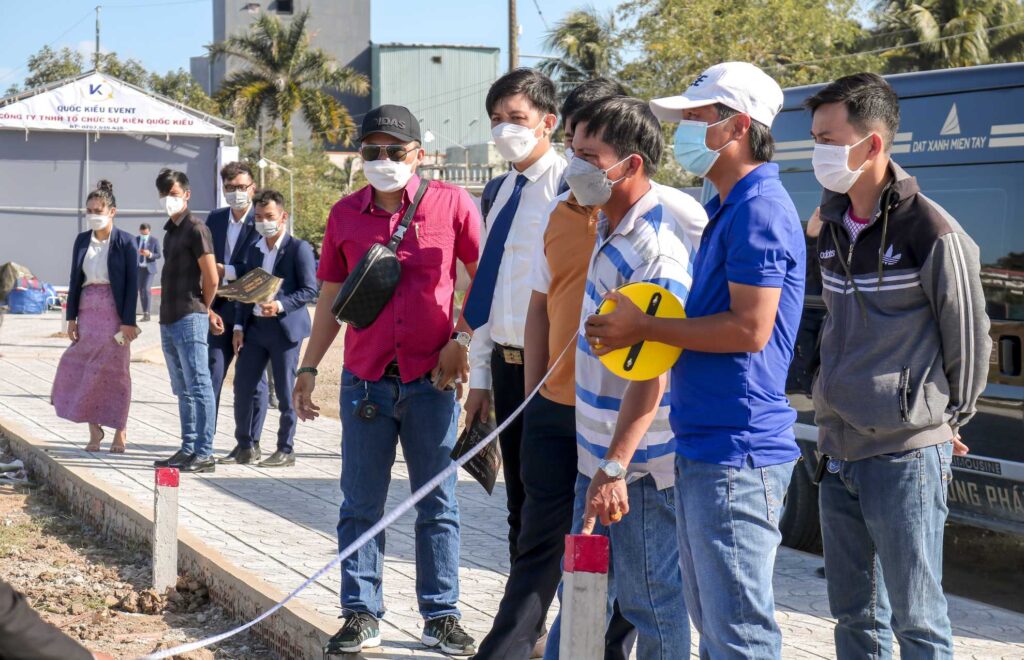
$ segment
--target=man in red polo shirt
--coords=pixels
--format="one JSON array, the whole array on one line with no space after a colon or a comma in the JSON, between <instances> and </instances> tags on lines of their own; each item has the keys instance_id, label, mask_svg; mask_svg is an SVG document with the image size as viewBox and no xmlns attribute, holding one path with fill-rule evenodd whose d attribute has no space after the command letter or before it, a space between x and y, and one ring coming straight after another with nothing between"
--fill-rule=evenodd
<instances>
[{"instance_id":1,"label":"man in red polo shirt","mask_svg":"<svg viewBox=\"0 0 1024 660\"><path fill-rule=\"evenodd\" d=\"M459 416L456 386L468 376L468 334L454 330L453 303L457 259L473 277L479 253L479 213L465 189L438 181L431 181L396 252L402 265L401 280L386 307L372 324L362 329L347 327L341 389L342 453L341 489L343 497L337 530L340 549L348 546L383 516L397 445L400 441L413 491L450 465ZM387 105L372 109L363 120L360 138L364 172L370 185L340 200L332 209L327 224L317 278L323 281L312 330L294 390L295 409L302 420L316 418L318 409L311 400L318 365L340 329L330 309L346 277L374 243L387 243L421 184L415 170L424 158L417 119L404 107ZM475 653L474 641L458 624L460 523L455 491L455 474L416 505L416 580L419 609L426 622L421 641L454 656ZM327 653L354 653L380 644L379 618L384 615L382 573L385 537L383 532L341 563L341 605L345 623L328 644Z\"/></svg>"}]
</instances>

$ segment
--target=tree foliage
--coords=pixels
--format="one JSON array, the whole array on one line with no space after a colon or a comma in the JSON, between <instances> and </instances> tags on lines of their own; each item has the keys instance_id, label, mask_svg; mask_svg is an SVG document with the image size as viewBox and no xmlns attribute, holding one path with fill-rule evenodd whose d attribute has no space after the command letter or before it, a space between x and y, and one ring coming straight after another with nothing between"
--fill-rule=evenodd
<instances>
[{"instance_id":1,"label":"tree foliage","mask_svg":"<svg viewBox=\"0 0 1024 660\"><path fill-rule=\"evenodd\" d=\"M210 57L237 57L247 66L227 76L217 96L223 110L235 117L246 127L256 127L264 113L280 125L285 138L286 154L294 153L293 121L295 113L300 112L315 137L337 143L349 143L356 133L356 127L347 108L329 92L364 94L369 93L369 82L365 76L348 67L343 67L323 50L311 47L308 26L309 13L307 9L285 24L278 17L268 13L261 13L248 32L208 46Z\"/></svg>"},{"instance_id":2,"label":"tree foliage","mask_svg":"<svg viewBox=\"0 0 1024 660\"><path fill-rule=\"evenodd\" d=\"M564 86L570 87L595 77L613 77L622 63L619 48L621 38L617 30L614 12L602 13L590 6L572 11L556 23L555 27L548 32L545 42L545 47L557 56L542 60L537 67Z\"/></svg>"},{"instance_id":3,"label":"tree foliage","mask_svg":"<svg viewBox=\"0 0 1024 660\"><path fill-rule=\"evenodd\" d=\"M619 9L622 19L633 19L633 24L624 31L624 42L638 55L622 68L622 79L644 99L679 93L708 66L725 61L748 61L764 69L784 87L826 81L851 72L880 69L881 59L871 56L835 57L856 52L869 34L855 18L856 0L837 0L827 3L815 0L628 0Z\"/></svg>"},{"instance_id":4,"label":"tree foliage","mask_svg":"<svg viewBox=\"0 0 1024 660\"><path fill-rule=\"evenodd\" d=\"M1024 9L1018 0L883 0L876 5L878 29L875 41L880 47L908 45L886 54L886 71L895 72L971 66L997 62L1018 61L1024 58Z\"/></svg>"},{"instance_id":5,"label":"tree foliage","mask_svg":"<svg viewBox=\"0 0 1024 660\"><path fill-rule=\"evenodd\" d=\"M152 91L207 114L216 115L220 112L216 102L208 96L202 86L187 72L181 69L163 75L151 74L148 81L148 86Z\"/></svg>"}]
</instances>

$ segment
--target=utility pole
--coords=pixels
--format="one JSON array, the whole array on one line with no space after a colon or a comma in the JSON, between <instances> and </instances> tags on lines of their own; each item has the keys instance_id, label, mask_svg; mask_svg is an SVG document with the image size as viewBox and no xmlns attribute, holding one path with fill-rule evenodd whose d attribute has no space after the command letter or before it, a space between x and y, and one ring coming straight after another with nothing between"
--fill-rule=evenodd
<instances>
[{"instance_id":1,"label":"utility pole","mask_svg":"<svg viewBox=\"0 0 1024 660\"><path fill-rule=\"evenodd\" d=\"M518 31L518 26L516 6L516 0L508 0L508 27L509 31L508 35L509 45L509 71L518 68L519 64Z\"/></svg>"},{"instance_id":2,"label":"utility pole","mask_svg":"<svg viewBox=\"0 0 1024 660\"><path fill-rule=\"evenodd\" d=\"M261 163L264 159L264 138L262 121L258 126L258 140L259 160ZM262 166L259 170L259 188L263 190L265 180L264 169Z\"/></svg>"},{"instance_id":3,"label":"utility pole","mask_svg":"<svg viewBox=\"0 0 1024 660\"><path fill-rule=\"evenodd\" d=\"M94 70L99 71L100 67L100 14L101 6L97 5L95 8L96 15L95 22L95 41L94 64Z\"/></svg>"}]
</instances>

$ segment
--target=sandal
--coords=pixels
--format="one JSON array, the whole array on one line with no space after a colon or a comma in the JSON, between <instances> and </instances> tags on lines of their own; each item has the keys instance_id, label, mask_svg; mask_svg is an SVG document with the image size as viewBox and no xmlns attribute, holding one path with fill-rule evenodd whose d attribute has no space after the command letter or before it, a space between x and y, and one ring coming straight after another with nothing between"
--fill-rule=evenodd
<instances>
[{"instance_id":1,"label":"sandal","mask_svg":"<svg viewBox=\"0 0 1024 660\"><path fill-rule=\"evenodd\" d=\"M125 453L125 435L121 432L117 432L114 436L112 443L109 450L109 454L121 454Z\"/></svg>"},{"instance_id":2,"label":"sandal","mask_svg":"<svg viewBox=\"0 0 1024 660\"><path fill-rule=\"evenodd\" d=\"M100 426L96 426L99 430L100 434L98 438L93 438L91 432L94 425L90 424L90 441L85 448L85 451L92 453L100 451L100 445L105 436L105 432Z\"/></svg>"}]
</instances>

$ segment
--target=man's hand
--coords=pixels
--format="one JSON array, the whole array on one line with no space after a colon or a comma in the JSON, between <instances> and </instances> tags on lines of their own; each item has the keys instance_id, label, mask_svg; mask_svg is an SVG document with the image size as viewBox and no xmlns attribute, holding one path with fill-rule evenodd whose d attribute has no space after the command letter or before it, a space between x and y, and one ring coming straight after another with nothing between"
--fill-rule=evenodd
<instances>
[{"instance_id":1,"label":"man's hand","mask_svg":"<svg viewBox=\"0 0 1024 660\"><path fill-rule=\"evenodd\" d=\"M817 207L810 218L808 220L805 232L809 238L817 238L819 235L823 226L823 222L820 217L820 207Z\"/></svg>"},{"instance_id":2,"label":"man's hand","mask_svg":"<svg viewBox=\"0 0 1024 660\"><path fill-rule=\"evenodd\" d=\"M628 298L617 291L610 291L605 298L616 303L614 311L606 314L589 316L584 324L587 341L596 355L604 355L612 350L634 345L644 340L648 323L650 317L641 310Z\"/></svg>"},{"instance_id":3,"label":"man's hand","mask_svg":"<svg viewBox=\"0 0 1024 660\"><path fill-rule=\"evenodd\" d=\"M469 392L465 405L466 417L469 423L474 419L478 419L482 422L487 422L490 410L490 389L471 388Z\"/></svg>"},{"instance_id":4,"label":"man's hand","mask_svg":"<svg viewBox=\"0 0 1024 660\"><path fill-rule=\"evenodd\" d=\"M217 273L218 277L223 280L225 276L225 269L224 264L218 263L216 265Z\"/></svg>"},{"instance_id":5,"label":"man's hand","mask_svg":"<svg viewBox=\"0 0 1024 660\"><path fill-rule=\"evenodd\" d=\"M232 344L235 355L239 354L244 344L244 334L242 330L234 330L232 338Z\"/></svg>"},{"instance_id":6,"label":"man's hand","mask_svg":"<svg viewBox=\"0 0 1024 660\"><path fill-rule=\"evenodd\" d=\"M125 339L129 343L133 341L137 338L139 334L139 330L137 326L131 325L121 325L120 330Z\"/></svg>"},{"instance_id":7,"label":"man's hand","mask_svg":"<svg viewBox=\"0 0 1024 660\"><path fill-rule=\"evenodd\" d=\"M211 310L208 313L210 325L210 330L213 335L218 336L223 334L225 330L222 318L216 313Z\"/></svg>"},{"instance_id":8,"label":"man's hand","mask_svg":"<svg viewBox=\"0 0 1024 660\"><path fill-rule=\"evenodd\" d=\"M625 479L611 479L602 470L598 470L592 479L586 495L586 506L581 534L592 534L598 520L606 527L618 521L629 512L628 497Z\"/></svg>"},{"instance_id":9,"label":"man's hand","mask_svg":"<svg viewBox=\"0 0 1024 660\"><path fill-rule=\"evenodd\" d=\"M962 442L960 434L956 433L952 439L953 445L953 454L959 456L966 456L969 452L969 448L966 444Z\"/></svg>"},{"instance_id":10,"label":"man's hand","mask_svg":"<svg viewBox=\"0 0 1024 660\"><path fill-rule=\"evenodd\" d=\"M444 389L454 381L457 386L459 396L461 400L461 384L468 381L469 371L468 350L454 340L450 340L446 346L441 351L438 364L431 373L434 384L438 389Z\"/></svg>"},{"instance_id":11,"label":"man's hand","mask_svg":"<svg viewBox=\"0 0 1024 660\"><path fill-rule=\"evenodd\" d=\"M142 249L138 252L144 257L148 257L147 258L151 256L151 252L146 249Z\"/></svg>"},{"instance_id":12,"label":"man's hand","mask_svg":"<svg viewBox=\"0 0 1024 660\"><path fill-rule=\"evenodd\" d=\"M73 344L79 342L79 332L77 320L68 321L67 333L70 340Z\"/></svg>"},{"instance_id":13,"label":"man's hand","mask_svg":"<svg viewBox=\"0 0 1024 660\"><path fill-rule=\"evenodd\" d=\"M313 373L305 372L297 376L293 391L293 406L298 417L304 421L311 421L318 417L320 408L312 402L312 395L315 388L315 378Z\"/></svg>"},{"instance_id":14,"label":"man's hand","mask_svg":"<svg viewBox=\"0 0 1024 660\"><path fill-rule=\"evenodd\" d=\"M266 317L276 317L279 313L278 301L272 301L268 303L260 303L259 306L261 316Z\"/></svg>"}]
</instances>

